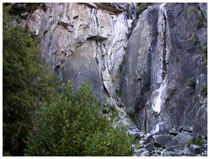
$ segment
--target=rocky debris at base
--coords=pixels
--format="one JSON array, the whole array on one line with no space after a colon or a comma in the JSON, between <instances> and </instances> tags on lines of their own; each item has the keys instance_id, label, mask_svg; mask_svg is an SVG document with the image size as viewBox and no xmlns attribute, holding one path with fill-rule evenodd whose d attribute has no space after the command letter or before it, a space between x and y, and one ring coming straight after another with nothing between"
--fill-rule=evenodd
<instances>
[{"instance_id":1,"label":"rocky debris at base","mask_svg":"<svg viewBox=\"0 0 210 159\"><path fill-rule=\"evenodd\" d=\"M192 134L192 131L187 131L193 129L189 127L185 127L184 129L180 128L180 129L176 131L175 129L171 130L162 131L160 134L160 132L153 134L152 133L144 134L139 130L135 127L132 128L130 128L129 127L128 134L132 135L134 140L133 147L135 148L134 155L135 156L207 156L207 138L203 136L199 137L201 141L204 144L200 145L195 145L198 143L193 143L192 140L196 138L194 134Z\"/></svg>"}]
</instances>

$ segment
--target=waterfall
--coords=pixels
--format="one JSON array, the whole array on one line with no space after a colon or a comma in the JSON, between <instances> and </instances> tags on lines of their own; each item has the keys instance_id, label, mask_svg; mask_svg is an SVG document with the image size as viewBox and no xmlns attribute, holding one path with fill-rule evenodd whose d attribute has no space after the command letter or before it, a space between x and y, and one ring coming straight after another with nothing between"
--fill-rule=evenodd
<instances>
[{"instance_id":1,"label":"waterfall","mask_svg":"<svg viewBox=\"0 0 210 159\"><path fill-rule=\"evenodd\" d=\"M158 115L161 111L161 108L164 103L166 94L167 86L167 60L168 56L167 43L166 41L167 37L167 18L167 14L165 8L165 3L164 3L159 6L158 31L158 55L161 55L158 57L160 62L159 67L155 68L158 70L155 70L156 74L157 77L155 82L158 84L160 84L159 88L154 91L153 94L152 105L153 111L157 113Z\"/></svg>"}]
</instances>

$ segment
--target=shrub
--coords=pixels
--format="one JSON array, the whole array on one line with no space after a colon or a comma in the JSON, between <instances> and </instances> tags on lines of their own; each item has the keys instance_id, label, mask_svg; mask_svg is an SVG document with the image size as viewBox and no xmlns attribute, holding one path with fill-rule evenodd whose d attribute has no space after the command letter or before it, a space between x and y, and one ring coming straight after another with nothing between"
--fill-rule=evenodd
<instances>
[{"instance_id":1,"label":"shrub","mask_svg":"<svg viewBox=\"0 0 210 159\"><path fill-rule=\"evenodd\" d=\"M202 57L205 63L207 63L207 46L204 46L202 49Z\"/></svg>"},{"instance_id":2,"label":"shrub","mask_svg":"<svg viewBox=\"0 0 210 159\"><path fill-rule=\"evenodd\" d=\"M121 91L117 89L116 88L116 93L118 96L119 98L121 95Z\"/></svg>"},{"instance_id":3,"label":"shrub","mask_svg":"<svg viewBox=\"0 0 210 159\"><path fill-rule=\"evenodd\" d=\"M39 42L35 40L31 37L32 33L25 28L19 25L10 25L12 18L8 13L10 7L5 7L4 5L3 12L3 151L4 155L23 155L23 151L25 147L26 143L25 142L29 133L33 126L33 119L34 113L32 111L40 107L40 103L49 101L53 95L57 92L56 88L58 79L53 75L51 71L42 65L41 61L40 54Z\"/></svg>"},{"instance_id":4,"label":"shrub","mask_svg":"<svg viewBox=\"0 0 210 159\"><path fill-rule=\"evenodd\" d=\"M118 127L116 130L112 129L108 129L106 133L105 134L101 131L96 131L93 135L92 137L87 139L87 149L85 153L89 155L96 156L123 156L132 155L133 151L133 149L131 146L131 141L127 139L126 135L122 135L127 133L123 130L120 130Z\"/></svg>"},{"instance_id":5,"label":"shrub","mask_svg":"<svg viewBox=\"0 0 210 159\"><path fill-rule=\"evenodd\" d=\"M201 138L199 137L195 138L194 138L191 140L190 141L187 146L190 147L191 144L193 144L201 146L203 145L203 142Z\"/></svg>"},{"instance_id":6,"label":"shrub","mask_svg":"<svg viewBox=\"0 0 210 159\"><path fill-rule=\"evenodd\" d=\"M141 3L137 9L136 12L136 16L138 20L140 14L145 10L147 9L150 4L145 3Z\"/></svg>"},{"instance_id":7,"label":"shrub","mask_svg":"<svg viewBox=\"0 0 210 159\"><path fill-rule=\"evenodd\" d=\"M188 19L191 17L195 17L196 18L194 23L193 26L194 27L197 29L199 29L204 26L204 20L202 15L198 8L194 7L196 6L192 6L188 8L188 12L187 15Z\"/></svg>"},{"instance_id":8,"label":"shrub","mask_svg":"<svg viewBox=\"0 0 210 159\"><path fill-rule=\"evenodd\" d=\"M25 19L31 14L38 9L43 9L41 10L46 11L47 9L47 7L45 3L15 3L11 4L6 4L4 5L9 5L12 7L9 9L9 13L12 15L16 16L16 17L21 19Z\"/></svg>"},{"instance_id":9,"label":"shrub","mask_svg":"<svg viewBox=\"0 0 210 159\"><path fill-rule=\"evenodd\" d=\"M131 147L132 141L130 137L126 136L126 132L119 128L115 129L112 127L112 123L102 112L104 106L100 105L97 99L90 90L90 84L84 85L76 92L74 92L74 88L72 84L68 83L65 87L63 84L61 91L61 95L54 98L50 105L45 105L40 110L40 116L35 125L35 129L34 133L30 135L28 142L28 147L26 151L26 155L61 156L77 156L96 155L105 156L109 155L113 156L118 155L132 155L133 151Z\"/></svg>"},{"instance_id":10,"label":"shrub","mask_svg":"<svg viewBox=\"0 0 210 159\"><path fill-rule=\"evenodd\" d=\"M202 95L207 96L207 86L203 84L202 84L200 88L200 91Z\"/></svg>"},{"instance_id":11,"label":"shrub","mask_svg":"<svg viewBox=\"0 0 210 159\"><path fill-rule=\"evenodd\" d=\"M193 41L194 46L197 46L199 43L198 37L197 39L196 37Z\"/></svg>"},{"instance_id":12,"label":"shrub","mask_svg":"<svg viewBox=\"0 0 210 159\"><path fill-rule=\"evenodd\" d=\"M195 79L194 81L193 78L188 78L186 82L187 86L193 89L195 89L196 85Z\"/></svg>"},{"instance_id":13,"label":"shrub","mask_svg":"<svg viewBox=\"0 0 210 159\"><path fill-rule=\"evenodd\" d=\"M187 16L188 20L192 15L193 17L193 14L196 14L199 10L194 6L192 6L188 8Z\"/></svg>"}]
</instances>

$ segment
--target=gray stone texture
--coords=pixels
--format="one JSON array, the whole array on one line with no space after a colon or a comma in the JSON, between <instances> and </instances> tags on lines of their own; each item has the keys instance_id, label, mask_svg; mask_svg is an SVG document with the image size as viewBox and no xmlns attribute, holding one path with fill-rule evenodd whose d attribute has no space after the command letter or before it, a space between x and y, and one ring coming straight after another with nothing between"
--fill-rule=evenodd
<instances>
[{"instance_id":1,"label":"gray stone texture","mask_svg":"<svg viewBox=\"0 0 210 159\"><path fill-rule=\"evenodd\" d=\"M158 4L151 6L141 14L137 24L129 38L121 80L121 98L126 107L133 112L138 127L141 131L148 132L155 129L158 123L163 122L169 130L172 126L176 129L181 126L189 126L193 127L193 133L197 133L201 135L207 135L207 111L206 96L201 94L201 88L207 85L207 66L203 54L203 49L207 45L206 10L206 4L168 3L166 4ZM188 84L188 79L192 79L194 86Z\"/></svg>"}]
</instances>

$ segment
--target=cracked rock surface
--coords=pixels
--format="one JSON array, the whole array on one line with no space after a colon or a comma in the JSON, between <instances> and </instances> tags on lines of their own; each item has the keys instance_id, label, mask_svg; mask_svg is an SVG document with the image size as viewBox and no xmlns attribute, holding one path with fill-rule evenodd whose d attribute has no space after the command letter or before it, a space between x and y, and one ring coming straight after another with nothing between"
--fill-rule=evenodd
<instances>
[{"instance_id":1,"label":"cracked rock surface","mask_svg":"<svg viewBox=\"0 0 210 159\"><path fill-rule=\"evenodd\" d=\"M207 3L158 3L151 5L140 14L138 19L136 19L136 12L138 4L130 3L46 3L47 9L45 12L40 9L36 10L27 20L22 22L26 26L35 33L36 37L41 40L42 59L44 64L52 68L63 82L70 80L75 84L77 90L83 83L92 82L93 92L98 95L100 103L115 105L120 115L120 122L114 124L122 124L128 126L128 133L134 136L135 156L180 156L207 155ZM192 143L188 145L194 138L201 138L203 145L198 145Z\"/></svg>"}]
</instances>

